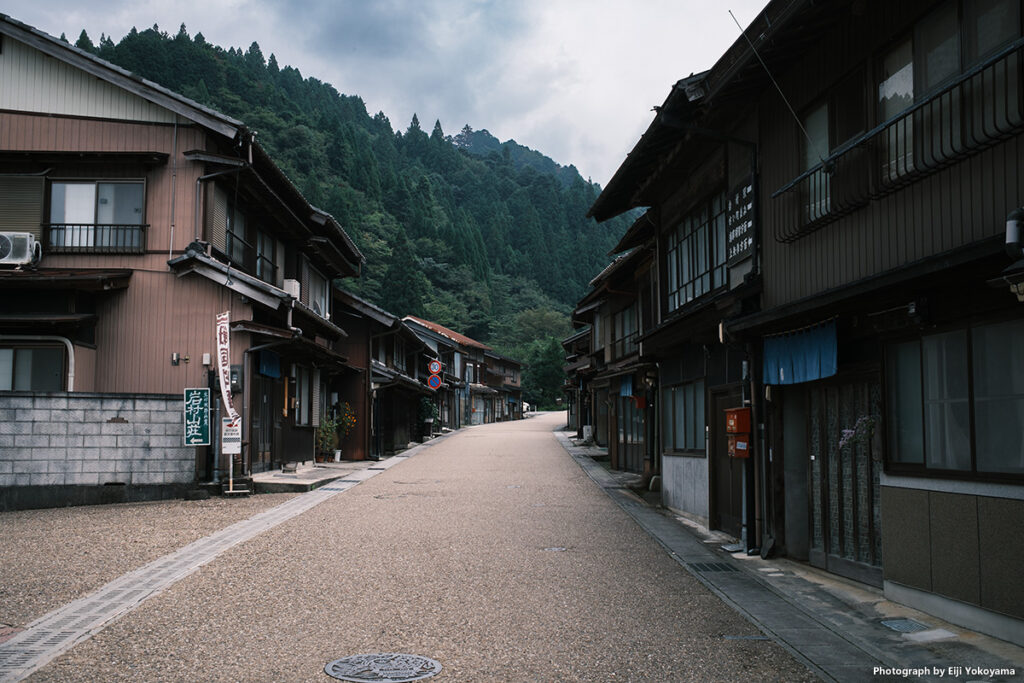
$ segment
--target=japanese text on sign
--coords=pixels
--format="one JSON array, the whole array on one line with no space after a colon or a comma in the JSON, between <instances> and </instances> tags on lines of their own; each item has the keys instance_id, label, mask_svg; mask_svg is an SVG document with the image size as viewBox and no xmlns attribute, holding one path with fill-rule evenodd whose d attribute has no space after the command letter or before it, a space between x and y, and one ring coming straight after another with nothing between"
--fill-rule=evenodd
<instances>
[{"instance_id":1,"label":"japanese text on sign","mask_svg":"<svg viewBox=\"0 0 1024 683\"><path fill-rule=\"evenodd\" d=\"M185 388L184 393L184 446L205 446L210 445L210 392L208 388Z\"/></svg>"},{"instance_id":2,"label":"japanese text on sign","mask_svg":"<svg viewBox=\"0 0 1024 683\"><path fill-rule=\"evenodd\" d=\"M727 204L726 224L727 230L727 262L730 266L752 254L754 242L754 189L752 180L747 180L729 193Z\"/></svg>"}]
</instances>

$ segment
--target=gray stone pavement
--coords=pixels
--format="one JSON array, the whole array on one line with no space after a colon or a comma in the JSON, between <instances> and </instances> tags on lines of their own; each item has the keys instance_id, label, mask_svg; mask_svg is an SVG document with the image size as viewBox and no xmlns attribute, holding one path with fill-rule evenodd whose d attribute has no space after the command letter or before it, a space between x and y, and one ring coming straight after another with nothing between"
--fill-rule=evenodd
<instances>
[{"instance_id":1,"label":"gray stone pavement","mask_svg":"<svg viewBox=\"0 0 1024 683\"><path fill-rule=\"evenodd\" d=\"M350 487L335 482L293 499L322 496L320 503L224 550L33 673L31 681L327 681L323 666L339 657L366 652L407 652L437 659L445 668L436 680L497 681L610 681L814 680L815 676L774 641L753 639L761 634L662 550L588 478L551 435L559 416L464 429Z\"/></svg>"},{"instance_id":2,"label":"gray stone pavement","mask_svg":"<svg viewBox=\"0 0 1024 683\"><path fill-rule=\"evenodd\" d=\"M261 495L224 505L221 520L242 520L182 547L163 537L190 540L165 524L153 524L145 547L181 548L147 565L119 538L139 538L139 528L159 505L117 507L92 538L84 564L139 568L147 583L164 583L113 619L94 627L77 644L29 677L32 681L184 680L329 681L322 667L341 656L372 652L408 652L434 658L445 667L436 680L499 681L643 681L814 680L880 680L862 666L887 661L887 653L845 632L849 622L827 627L823 609L796 604L786 593L808 592L797 566L772 565L770 578L757 561L721 555L695 531L643 504L582 452L561 446L551 432L565 421L562 413L517 422L470 428L330 482L309 493ZM15 574L2 564L48 547L65 573L74 572L76 556L62 546L70 531L88 523L88 507L61 511L61 524L22 519L16 548L0 556L0 579ZM63 585L64 601L95 606L97 593L80 601L82 585ZM826 590L826 601L839 615L847 610ZM0 585L0 622L5 618L6 585ZM242 518L244 504L263 509L256 517ZM285 501L276 507L259 502L273 497Z\"/></svg>"},{"instance_id":3,"label":"gray stone pavement","mask_svg":"<svg viewBox=\"0 0 1024 683\"><path fill-rule=\"evenodd\" d=\"M647 505L627 485L632 477L608 471L594 459L603 456L606 450L577 443L569 432L555 432L560 443L600 487L647 532L665 547L666 551L714 593L825 680L847 681L876 680L1024 680L1024 649L1006 642L963 629L929 615L885 599L879 590L783 559L769 559L725 552L720 546L736 541L664 510ZM881 624L894 619L911 619L929 628L917 633L904 635ZM982 670L1013 670L1013 674L971 675L971 667Z\"/></svg>"}]
</instances>

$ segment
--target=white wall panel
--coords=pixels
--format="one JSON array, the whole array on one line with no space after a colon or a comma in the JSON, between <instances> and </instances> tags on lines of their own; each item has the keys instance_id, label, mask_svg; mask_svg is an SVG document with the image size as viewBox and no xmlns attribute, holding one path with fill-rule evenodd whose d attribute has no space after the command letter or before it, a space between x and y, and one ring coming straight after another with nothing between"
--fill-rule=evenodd
<instances>
[{"instance_id":1,"label":"white wall panel","mask_svg":"<svg viewBox=\"0 0 1024 683\"><path fill-rule=\"evenodd\" d=\"M42 113L136 121L173 123L175 114L166 109L50 57L18 41L5 37L0 60L0 109Z\"/></svg>"}]
</instances>

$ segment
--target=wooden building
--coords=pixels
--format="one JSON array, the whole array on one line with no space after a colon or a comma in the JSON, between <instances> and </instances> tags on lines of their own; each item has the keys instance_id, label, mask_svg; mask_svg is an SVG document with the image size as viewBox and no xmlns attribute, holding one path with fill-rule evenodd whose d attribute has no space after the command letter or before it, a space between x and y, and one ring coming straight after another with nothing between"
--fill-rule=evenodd
<instances>
[{"instance_id":1,"label":"wooden building","mask_svg":"<svg viewBox=\"0 0 1024 683\"><path fill-rule=\"evenodd\" d=\"M567 376L563 390L566 402L568 429L576 431L579 439L592 439L594 422L591 412L591 403L589 391L591 372L591 329L589 325L582 325L582 327L561 342L565 352L566 364L564 370ZM584 427L588 428L584 435Z\"/></svg>"},{"instance_id":2,"label":"wooden building","mask_svg":"<svg viewBox=\"0 0 1024 683\"><path fill-rule=\"evenodd\" d=\"M502 356L486 345L442 325L413 316L407 316L405 320L422 340L441 354L443 383L438 397L444 426L449 428L490 423L505 419L518 419L523 416L520 385L521 365L518 361Z\"/></svg>"},{"instance_id":3,"label":"wooden building","mask_svg":"<svg viewBox=\"0 0 1024 683\"><path fill-rule=\"evenodd\" d=\"M90 433L34 440L35 448L50 447L53 469L46 478L21 475L18 449L0 452L0 459L15 458L13 486L51 485L79 490L114 482L130 489L245 476L293 460L310 460L327 386L353 371L336 347L346 332L331 321L331 281L359 274L363 257L334 218L310 205L262 149L247 126L5 16L0 16L0 234L12 247L0 263L0 400L38 408L89 399L99 409L79 416L100 425ZM151 477L155 462L136 471L131 464L183 447L181 394L185 388L212 388L213 426L210 446L189 447L192 471ZM231 415L241 420L241 452L230 459L220 456L218 419ZM129 421L117 412L144 401L177 407L145 424ZM111 472L104 459L116 456L121 464ZM222 363L225 392L218 391Z\"/></svg>"},{"instance_id":4,"label":"wooden building","mask_svg":"<svg viewBox=\"0 0 1024 683\"><path fill-rule=\"evenodd\" d=\"M496 391L494 401L493 420L498 422L518 419L522 419L521 363L515 360L492 351L487 351L485 355L486 371L486 382L488 386Z\"/></svg>"},{"instance_id":5,"label":"wooden building","mask_svg":"<svg viewBox=\"0 0 1024 683\"><path fill-rule=\"evenodd\" d=\"M886 596L1008 640L1024 643L1024 591L1012 571L1024 558L1017 544L1005 542L1024 521L1024 373L1024 310L1018 296L1024 271L1016 245L1024 193L1024 105L1020 0L811 3L772 1L709 71L678 82L644 137L596 202L591 214L601 218L646 205L651 227L638 222L619 246L627 249L653 237L658 253L661 329L644 339L678 349L682 380L696 372L703 354L712 526L725 528L722 508L716 514L713 452L723 408L707 384L717 362L728 402L744 401L751 410L746 506L747 547L779 553L882 588ZM707 305L683 290L678 327L666 316L684 278L673 280L671 252L699 233L690 220L705 197L711 214L724 205L725 254L687 264L710 270L711 288L695 287ZM657 350L662 388L661 453L667 471L670 421L666 407L669 358Z\"/></svg>"}]
</instances>

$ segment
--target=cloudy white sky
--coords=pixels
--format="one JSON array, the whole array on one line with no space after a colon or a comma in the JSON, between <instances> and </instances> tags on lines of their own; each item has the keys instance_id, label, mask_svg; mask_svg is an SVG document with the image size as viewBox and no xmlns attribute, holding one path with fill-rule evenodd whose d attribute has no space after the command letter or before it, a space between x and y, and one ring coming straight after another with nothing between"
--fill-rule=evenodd
<instances>
[{"instance_id":1,"label":"cloudy white sky","mask_svg":"<svg viewBox=\"0 0 1024 683\"><path fill-rule=\"evenodd\" d=\"M574 164L583 175L604 186L653 118L652 107L663 103L673 83L691 73L709 68L740 34L728 10L746 27L768 0L494 0L107 0L101 3L76 0L3 0L0 12L53 35L65 34L73 43L84 28L95 43L105 33L117 43L133 26L141 30L155 25L174 35L183 22L190 36L200 31L209 42L228 47L247 48L255 40L265 55L275 54L279 63L334 85L342 93L362 96L371 115L382 110L396 129L405 130L414 112L428 132L439 119L446 134L455 134L466 124L541 151L563 165Z\"/></svg>"}]
</instances>

